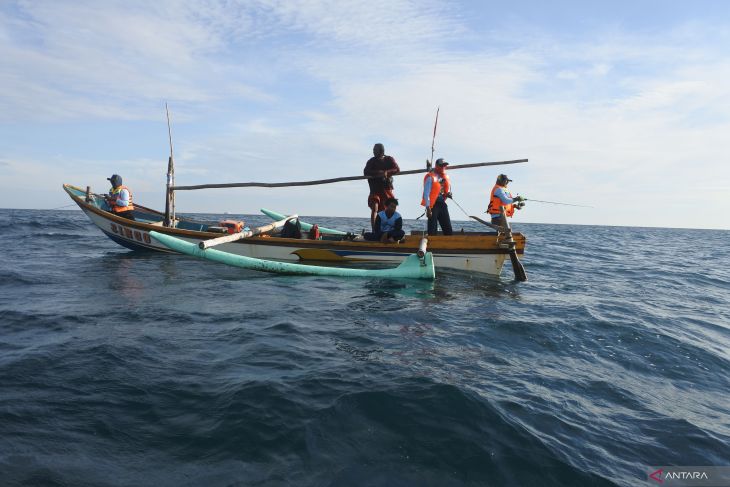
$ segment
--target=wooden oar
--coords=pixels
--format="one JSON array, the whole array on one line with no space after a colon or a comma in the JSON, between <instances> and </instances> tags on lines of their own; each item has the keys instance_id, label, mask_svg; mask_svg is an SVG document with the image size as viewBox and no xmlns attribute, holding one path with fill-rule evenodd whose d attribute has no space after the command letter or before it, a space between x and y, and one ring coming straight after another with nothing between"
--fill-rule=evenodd
<instances>
[{"instance_id":1,"label":"wooden oar","mask_svg":"<svg viewBox=\"0 0 730 487\"><path fill-rule=\"evenodd\" d=\"M352 176L348 177L343 177L309 181L270 183L250 182L238 183L204 184L200 185L178 186L171 187L172 190L192 190L214 188L255 187L265 187L269 188L280 187L304 186L328 184L340 182L376 178L375 176ZM518 160L474 163L449 166L449 171L460 169L500 165L515 164L528 162L528 159L520 159ZM391 176L399 176L423 173L427 172L427 169L402 171Z\"/></svg>"},{"instance_id":2,"label":"wooden oar","mask_svg":"<svg viewBox=\"0 0 730 487\"><path fill-rule=\"evenodd\" d=\"M264 226L258 227L248 231L244 231L220 237L199 242L198 247L203 250L225 243L236 241L245 238L271 231L281 227L289 220L298 218L298 215L292 215L283 219Z\"/></svg>"},{"instance_id":3,"label":"wooden oar","mask_svg":"<svg viewBox=\"0 0 730 487\"><path fill-rule=\"evenodd\" d=\"M504 233L506 238L505 240L509 247L509 252L514 274L516 280L521 281L527 281L527 276L524 267L518 258L516 250L516 244L513 238L512 233L505 211L504 206L501 206L500 208L503 225L502 230Z\"/></svg>"}]
</instances>

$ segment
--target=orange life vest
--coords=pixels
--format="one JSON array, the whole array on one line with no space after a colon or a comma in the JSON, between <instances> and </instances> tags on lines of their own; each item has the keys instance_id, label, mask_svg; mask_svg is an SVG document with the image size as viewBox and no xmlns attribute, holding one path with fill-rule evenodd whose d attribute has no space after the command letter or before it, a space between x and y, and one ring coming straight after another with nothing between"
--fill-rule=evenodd
<instances>
[{"instance_id":1,"label":"orange life vest","mask_svg":"<svg viewBox=\"0 0 730 487\"><path fill-rule=\"evenodd\" d=\"M121 185L121 186L114 188L110 191L110 195L115 198L111 205L113 212L118 213L135 210L132 201L132 194L128 187ZM124 189L128 190L129 196L129 202L128 206L120 206L116 205L116 199L119 195L119 193Z\"/></svg>"},{"instance_id":2,"label":"orange life vest","mask_svg":"<svg viewBox=\"0 0 730 487\"><path fill-rule=\"evenodd\" d=\"M490 197L490 202L487 210L490 215L497 216L501 215L500 207L504 206L506 215L508 217L512 217L514 213L514 204L504 204L500 198L495 195L496 190L499 188L505 189L506 187L496 184L492 189ZM508 196L511 198L511 193L507 192Z\"/></svg>"},{"instance_id":3,"label":"orange life vest","mask_svg":"<svg viewBox=\"0 0 730 487\"><path fill-rule=\"evenodd\" d=\"M432 208L440 194L448 194L450 191L450 179L448 175L445 171L440 171L434 170L426 174L424 178L424 188L428 178L431 178L432 182L429 198L428 207ZM422 196L421 206L426 206L426 202Z\"/></svg>"}]
</instances>

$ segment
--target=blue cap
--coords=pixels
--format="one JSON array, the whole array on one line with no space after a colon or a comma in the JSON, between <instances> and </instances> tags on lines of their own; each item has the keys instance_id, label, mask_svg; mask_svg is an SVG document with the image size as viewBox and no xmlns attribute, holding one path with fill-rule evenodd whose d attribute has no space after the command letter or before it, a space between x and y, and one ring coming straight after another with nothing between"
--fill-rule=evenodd
<instances>
[{"instance_id":1,"label":"blue cap","mask_svg":"<svg viewBox=\"0 0 730 487\"><path fill-rule=\"evenodd\" d=\"M116 187L122 185L122 178L119 174L114 174L110 177L106 179L109 180L113 187Z\"/></svg>"}]
</instances>

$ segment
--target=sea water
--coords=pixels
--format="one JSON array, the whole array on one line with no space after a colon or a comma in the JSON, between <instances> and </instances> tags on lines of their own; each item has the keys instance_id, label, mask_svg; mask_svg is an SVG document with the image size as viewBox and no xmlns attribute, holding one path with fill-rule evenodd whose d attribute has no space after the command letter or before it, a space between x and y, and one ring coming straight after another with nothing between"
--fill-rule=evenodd
<instances>
[{"instance_id":1,"label":"sea water","mask_svg":"<svg viewBox=\"0 0 730 487\"><path fill-rule=\"evenodd\" d=\"M730 465L730 231L515 224L529 238L524 262L530 281L515 283L508 260L500 279L441 270L435 282L268 275L177 255L130 252L107 239L80 211L0 210L0 485L141 486L273 486L648 485L647 472L654 465ZM312 218L308 221L346 230L362 230L368 219ZM481 230L477 223L455 222L456 229ZM267 218L250 216L247 223L262 224ZM420 230L424 223L409 220L406 225Z\"/></svg>"}]
</instances>

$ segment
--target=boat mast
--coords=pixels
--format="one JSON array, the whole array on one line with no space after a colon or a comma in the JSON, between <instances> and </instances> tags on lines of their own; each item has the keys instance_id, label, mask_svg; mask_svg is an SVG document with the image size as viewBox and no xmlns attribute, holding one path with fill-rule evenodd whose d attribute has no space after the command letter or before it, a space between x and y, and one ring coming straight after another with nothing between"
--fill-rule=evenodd
<instances>
[{"instance_id":1,"label":"boat mast","mask_svg":"<svg viewBox=\"0 0 730 487\"><path fill-rule=\"evenodd\" d=\"M171 127L168 107L167 102L165 105L167 118L170 153L168 164L166 190L166 202L165 211L164 226L169 227L174 227L175 218L174 175L174 170L173 147L171 133Z\"/></svg>"},{"instance_id":2,"label":"boat mast","mask_svg":"<svg viewBox=\"0 0 730 487\"><path fill-rule=\"evenodd\" d=\"M440 109L440 105L437 109L433 133L432 142L431 153L431 157L430 161L427 161L427 163L426 167L427 171L430 171L433 165L433 160L435 148L435 138L437 129L438 119Z\"/></svg>"}]
</instances>

